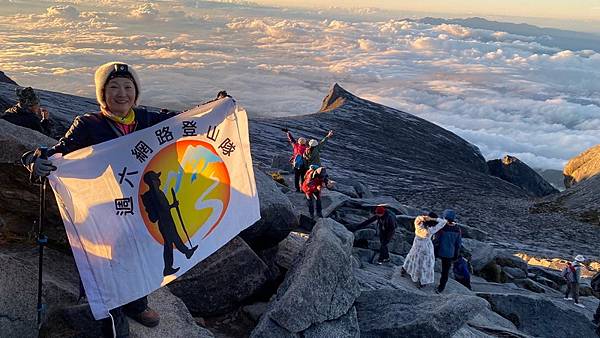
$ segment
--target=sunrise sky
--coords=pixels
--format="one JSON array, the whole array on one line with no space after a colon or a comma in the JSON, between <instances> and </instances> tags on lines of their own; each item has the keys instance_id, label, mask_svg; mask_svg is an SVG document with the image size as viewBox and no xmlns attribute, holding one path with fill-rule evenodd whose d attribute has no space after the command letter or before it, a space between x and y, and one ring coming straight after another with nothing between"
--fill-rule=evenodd
<instances>
[{"instance_id":1,"label":"sunrise sky","mask_svg":"<svg viewBox=\"0 0 600 338\"><path fill-rule=\"evenodd\" d=\"M235 1L166 0L156 1L110 0L0 0L0 70L22 85L94 98L93 73L97 66L109 61L120 60L134 65L143 81L142 104L173 109L184 109L210 98L224 88L246 107L251 116L287 116L315 112L332 84L337 82L357 95L422 117L456 133L479 147L486 158L500 158L509 152L534 167L561 169L566 161L600 141L600 35L520 26L477 20L446 20L479 16L493 20L591 32L600 30L598 22L600 1L450 1L366 1ZM423 20L427 16L440 19Z\"/></svg>"}]
</instances>

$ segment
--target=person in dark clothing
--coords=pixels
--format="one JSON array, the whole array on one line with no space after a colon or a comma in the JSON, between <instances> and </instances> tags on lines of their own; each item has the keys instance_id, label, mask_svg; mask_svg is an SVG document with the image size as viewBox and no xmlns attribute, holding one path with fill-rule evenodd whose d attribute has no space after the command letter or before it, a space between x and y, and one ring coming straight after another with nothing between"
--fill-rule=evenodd
<instances>
[{"instance_id":1,"label":"person in dark clothing","mask_svg":"<svg viewBox=\"0 0 600 338\"><path fill-rule=\"evenodd\" d=\"M25 153L22 158L22 162L31 172L32 180L48 176L52 170L56 169L49 157L56 153L67 154L82 148L108 141L141 129L147 128L175 115L174 113L155 113L142 109L135 108L138 102L141 88L137 73L125 63L112 62L100 66L95 73L96 96L102 111L76 117L73 123L57 144L47 150L39 149ZM157 312L148 307L146 296L110 311L113 321L109 318L102 319L102 333L107 337L129 337L129 326L126 315L146 326L151 327L158 325L160 318Z\"/></svg>"},{"instance_id":2,"label":"person in dark clothing","mask_svg":"<svg viewBox=\"0 0 600 338\"><path fill-rule=\"evenodd\" d=\"M453 271L455 280L462 284L470 290L471 290L471 277L467 261L464 257L461 256L454 262L453 267Z\"/></svg>"},{"instance_id":3,"label":"person in dark clothing","mask_svg":"<svg viewBox=\"0 0 600 338\"><path fill-rule=\"evenodd\" d=\"M375 209L375 215L357 226L356 228L359 229L365 227L377 219L378 230L380 241L380 249L377 264L381 265L382 264L390 261L388 245L392 239L397 225L396 216L392 211L387 209L383 206L377 206Z\"/></svg>"},{"instance_id":4,"label":"person in dark clothing","mask_svg":"<svg viewBox=\"0 0 600 338\"><path fill-rule=\"evenodd\" d=\"M176 273L180 268L173 268L173 245L190 260L198 245L196 245L191 248L187 248L178 234L176 226L172 216L170 210L178 207L178 202L176 199L173 204L169 204L168 200L160 188L161 183L160 178L161 174L153 171L148 171L143 177L144 182L148 185L149 190L142 195L142 202L148 214L149 218L153 222L158 222L158 227L163 239L164 246L163 253L164 264L163 275L166 276Z\"/></svg>"},{"instance_id":5,"label":"person in dark clothing","mask_svg":"<svg viewBox=\"0 0 600 338\"><path fill-rule=\"evenodd\" d=\"M447 222L445 226L436 234L438 243L438 256L442 262L442 271L440 279L440 283L436 290L437 294L444 291L452 264L459 256L462 239L461 227L455 223L455 219L456 215L454 211L450 209L446 209L443 214L443 217Z\"/></svg>"},{"instance_id":6,"label":"person in dark clothing","mask_svg":"<svg viewBox=\"0 0 600 338\"><path fill-rule=\"evenodd\" d=\"M37 131L51 137L52 130L48 111L40 106L39 98L31 87L23 88L18 87L16 90L18 101L16 105L6 110L2 118L9 122L19 126L31 129Z\"/></svg>"},{"instance_id":7,"label":"person in dark clothing","mask_svg":"<svg viewBox=\"0 0 600 338\"><path fill-rule=\"evenodd\" d=\"M302 187L302 191L306 194L307 202L311 219L314 218L315 205L316 203L316 209L317 217L323 217L322 212L321 195L321 191L324 186L331 187L326 170L322 167L316 165L312 165L305 174L305 178Z\"/></svg>"}]
</instances>

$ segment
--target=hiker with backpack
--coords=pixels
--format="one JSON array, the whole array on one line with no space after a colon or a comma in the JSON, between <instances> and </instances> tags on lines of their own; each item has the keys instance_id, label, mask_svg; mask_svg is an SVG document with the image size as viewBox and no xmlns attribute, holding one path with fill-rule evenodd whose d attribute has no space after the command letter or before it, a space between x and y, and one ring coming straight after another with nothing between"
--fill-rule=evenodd
<instances>
[{"instance_id":1,"label":"hiker with backpack","mask_svg":"<svg viewBox=\"0 0 600 338\"><path fill-rule=\"evenodd\" d=\"M310 140L307 148L304 154L305 163L307 167L313 165L321 166L320 153L324 144L327 140L333 136L333 130L330 130L328 133L320 142L314 139Z\"/></svg>"},{"instance_id":2,"label":"hiker with backpack","mask_svg":"<svg viewBox=\"0 0 600 338\"><path fill-rule=\"evenodd\" d=\"M301 184L303 183L303 179L308 168L306 164L303 156L307 148L308 148L306 139L300 136L296 141L290 131L286 128L281 128L287 135L288 141L293 148L293 154L290 160L290 162L292 165L294 173L294 185L297 192L301 192Z\"/></svg>"},{"instance_id":3,"label":"hiker with backpack","mask_svg":"<svg viewBox=\"0 0 600 338\"><path fill-rule=\"evenodd\" d=\"M579 302L579 285L581 273L581 266L585 261L585 257L581 255L576 255L574 262L568 262L566 267L563 269L562 274L567 283L567 287L565 296L564 300L574 300L575 305L579 307L584 308L585 306Z\"/></svg>"},{"instance_id":4,"label":"hiker with backpack","mask_svg":"<svg viewBox=\"0 0 600 338\"><path fill-rule=\"evenodd\" d=\"M95 72L96 98L100 106L100 112L82 115L77 117L64 136L52 147L48 149L42 148L25 153L22 158L23 165L27 167L31 174L31 179L45 178L56 168L48 157L58 153L65 155L80 149L123 136L159 123L176 114L173 113L154 113L137 107L141 91L141 86L138 75L132 67L124 63L112 62L101 65ZM102 332L105 337L129 337L129 325L126 317L128 316L145 326L150 327L158 326L160 319L159 314L154 310L148 307L147 297L143 297L109 311L112 317L102 319Z\"/></svg>"},{"instance_id":5,"label":"hiker with backpack","mask_svg":"<svg viewBox=\"0 0 600 338\"><path fill-rule=\"evenodd\" d=\"M471 284L471 276L467 259L460 255L453 265L453 269L454 279L461 284L470 290L472 289Z\"/></svg>"},{"instance_id":6,"label":"hiker with backpack","mask_svg":"<svg viewBox=\"0 0 600 338\"><path fill-rule=\"evenodd\" d=\"M417 216L414 222L415 234L412 247L406 257L403 265L401 269L401 275L409 274L413 282L420 288L430 284L434 283L434 268L435 262L434 247L431 239L433 235L445 226L447 222L445 219L439 218L432 212L427 215Z\"/></svg>"},{"instance_id":7,"label":"hiker with backpack","mask_svg":"<svg viewBox=\"0 0 600 338\"><path fill-rule=\"evenodd\" d=\"M388 245L393 238L397 224L396 215L390 210L382 206L377 206L374 211L375 215L358 225L355 229L355 231L368 225L377 220L379 238L380 242L379 256L377 262L378 265L391 261L390 260Z\"/></svg>"},{"instance_id":8,"label":"hiker with backpack","mask_svg":"<svg viewBox=\"0 0 600 338\"><path fill-rule=\"evenodd\" d=\"M304 192L307 199L307 203L311 219L314 219L315 203L316 205L316 211L317 217L323 218L322 212L321 191L323 187L331 188L332 184L329 179L325 168L315 165L311 165L307 171L302 185L302 191Z\"/></svg>"},{"instance_id":9,"label":"hiker with backpack","mask_svg":"<svg viewBox=\"0 0 600 338\"><path fill-rule=\"evenodd\" d=\"M442 263L442 270L440 279L440 283L436 290L437 294L443 292L447 283L451 266L454 261L458 259L462 241L462 233L459 225L455 223L456 214L454 210L448 209L443 212L443 217L447 222L443 228L435 234L434 247L435 255L441 259Z\"/></svg>"}]
</instances>

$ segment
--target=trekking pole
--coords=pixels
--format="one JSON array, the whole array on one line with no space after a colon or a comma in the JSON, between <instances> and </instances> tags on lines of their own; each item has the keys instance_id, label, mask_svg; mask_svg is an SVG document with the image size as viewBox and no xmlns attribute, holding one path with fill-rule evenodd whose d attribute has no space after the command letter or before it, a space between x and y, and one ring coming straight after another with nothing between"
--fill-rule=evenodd
<instances>
[{"instance_id":1,"label":"trekking pole","mask_svg":"<svg viewBox=\"0 0 600 338\"><path fill-rule=\"evenodd\" d=\"M37 305L37 324L38 330L41 329L43 312L45 307L42 301L42 284L43 262L44 245L45 247L48 242L47 236L43 234L46 204L46 195L47 179L43 176L41 179L39 194L39 208L38 231L37 241L39 254L38 271L38 282Z\"/></svg>"},{"instance_id":2,"label":"trekking pole","mask_svg":"<svg viewBox=\"0 0 600 338\"><path fill-rule=\"evenodd\" d=\"M190 238L188 234L184 223L182 217L178 204L176 207L176 211L178 215L179 219L185 234L188 240L191 249L193 246L190 239ZM175 192L173 188L171 188L171 190L173 198L173 203L178 202Z\"/></svg>"}]
</instances>

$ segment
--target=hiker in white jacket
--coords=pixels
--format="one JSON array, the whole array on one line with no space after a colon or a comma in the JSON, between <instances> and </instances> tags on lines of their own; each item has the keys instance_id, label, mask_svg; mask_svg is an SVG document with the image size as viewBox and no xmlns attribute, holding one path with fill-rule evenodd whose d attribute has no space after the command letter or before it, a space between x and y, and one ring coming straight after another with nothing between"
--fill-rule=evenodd
<instances>
[{"instance_id":1,"label":"hiker in white jacket","mask_svg":"<svg viewBox=\"0 0 600 338\"><path fill-rule=\"evenodd\" d=\"M413 282L418 283L419 288L434 282L434 268L435 262L434 247L431 239L434 234L445 226L447 221L438 217L434 213L429 216L418 216L415 220L415 237L411 249L407 255L402 268L402 276L406 273L410 275Z\"/></svg>"}]
</instances>

